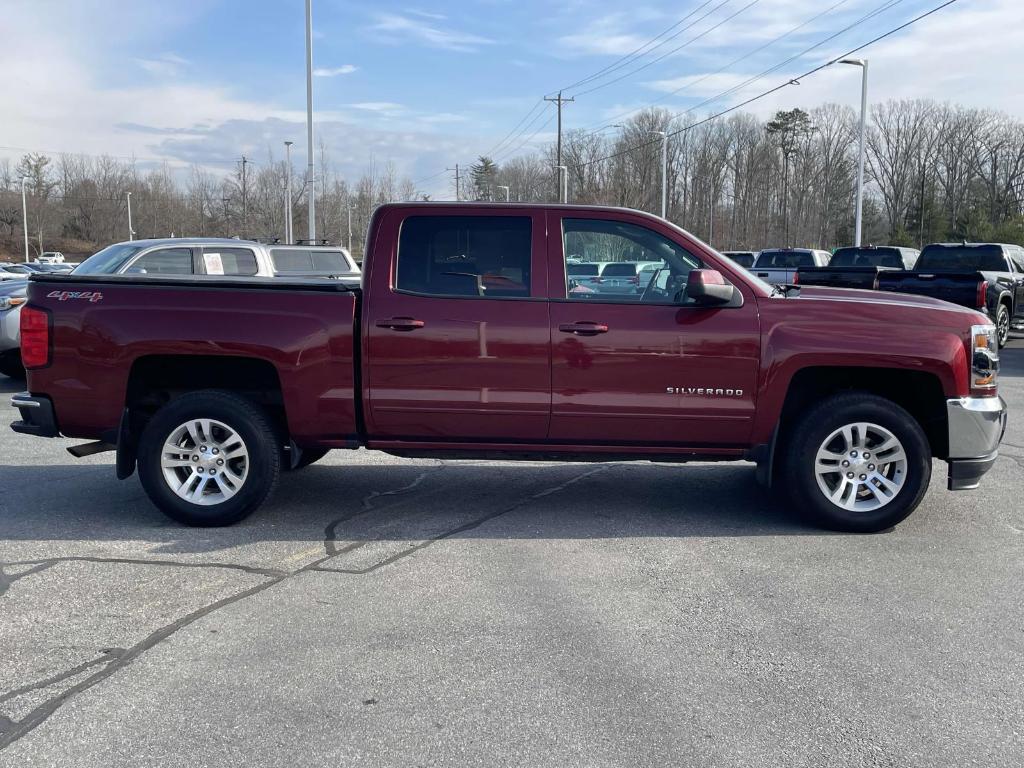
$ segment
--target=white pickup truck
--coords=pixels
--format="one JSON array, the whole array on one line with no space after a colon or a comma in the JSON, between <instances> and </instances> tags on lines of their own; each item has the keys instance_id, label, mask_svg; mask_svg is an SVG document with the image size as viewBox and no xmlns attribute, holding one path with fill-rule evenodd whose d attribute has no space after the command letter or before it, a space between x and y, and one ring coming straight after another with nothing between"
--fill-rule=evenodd
<instances>
[{"instance_id":1,"label":"white pickup truck","mask_svg":"<svg viewBox=\"0 0 1024 768\"><path fill-rule=\"evenodd\" d=\"M180 275L248 277L351 277L360 275L360 270L346 249L334 246L270 244L226 238L169 238L161 239L126 241L110 245L91 256L74 269L74 273L82 275L129 274L165 276Z\"/></svg>"},{"instance_id":2,"label":"white pickup truck","mask_svg":"<svg viewBox=\"0 0 1024 768\"><path fill-rule=\"evenodd\" d=\"M797 270L801 267L823 267L828 265L831 257L828 251L804 248L780 248L762 250L759 254L750 270L758 277L771 284L790 284L794 282Z\"/></svg>"}]
</instances>

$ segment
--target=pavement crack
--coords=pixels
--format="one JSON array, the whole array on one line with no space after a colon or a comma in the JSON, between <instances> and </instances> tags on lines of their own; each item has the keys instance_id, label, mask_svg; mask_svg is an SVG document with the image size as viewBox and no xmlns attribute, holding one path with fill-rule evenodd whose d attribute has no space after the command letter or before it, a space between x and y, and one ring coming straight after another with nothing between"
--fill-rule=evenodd
<instances>
[{"instance_id":1,"label":"pavement crack","mask_svg":"<svg viewBox=\"0 0 1024 768\"><path fill-rule=\"evenodd\" d=\"M48 560L21 562L0 563L0 597L2 597L13 583L25 577L45 570L56 564L53 560L47 559ZM19 566L25 565L32 565L32 567L19 574L13 575L8 574L4 571L4 567Z\"/></svg>"},{"instance_id":2,"label":"pavement crack","mask_svg":"<svg viewBox=\"0 0 1024 768\"><path fill-rule=\"evenodd\" d=\"M124 649L104 649L102 656L83 663L63 672L45 679L16 688L0 695L0 703L6 702L30 692L50 687L63 681L77 676L89 668L102 664L107 664L117 659Z\"/></svg>"},{"instance_id":3,"label":"pavement crack","mask_svg":"<svg viewBox=\"0 0 1024 768\"><path fill-rule=\"evenodd\" d=\"M381 561L362 569L347 569L326 567L321 564L331 559L333 555L308 565L305 570L358 575L365 575L410 556L438 542L476 528L498 517L506 514L547 496L557 493L593 475L607 470L609 466L603 465L580 474L560 484L535 493L509 506L499 509L411 546Z\"/></svg>"},{"instance_id":4,"label":"pavement crack","mask_svg":"<svg viewBox=\"0 0 1024 768\"><path fill-rule=\"evenodd\" d=\"M372 511L378 511L382 508L374 505L375 500L386 497L403 495L414 490L426 479L428 472L422 472L410 483L402 487L387 491L373 491L361 499L361 508L335 519L326 526L324 534L324 548L326 557L317 562L322 562L326 559L363 547L367 542L360 542L338 549L336 535L338 527L342 524Z\"/></svg>"},{"instance_id":5,"label":"pavement crack","mask_svg":"<svg viewBox=\"0 0 1024 768\"><path fill-rule=\"evenodd\" d=\"M182 629L220 609L264 591L286 579L291 573L273 577L262 583L198 609L156 630L141 641L108 661L104 659L93 660L60 675L58 679L67 679L105 661L105 665L84 680L44 701L18 722L7 720L4 728L0 728L0 751L22 738L43 723L61 707L69 698L89 689L108 678L146 652L152 649ZM36 683L30 690L47 687Z\"/></svg>"},{"instance_id":6,"label":"pavement crack","mask_svg":"<svg viewBox=\"0 0 1024 768\"><path fill-rule=\"evenodd\" d=\"M74 562L81 562L151 566L159 566L179 568L205 568L235 570L254 575L275 577L285 575L290 572L284 570L231 563L211 562L196 562L158 559L102 557L98 556L62 556L62 557L5 562L0 564L0 596L6 591L4 581L3 568L7 567L40 564L40 566L29 570L14 578L6 577L10 583L24 577L61 563Z\"/></svg>"}]
</instances>

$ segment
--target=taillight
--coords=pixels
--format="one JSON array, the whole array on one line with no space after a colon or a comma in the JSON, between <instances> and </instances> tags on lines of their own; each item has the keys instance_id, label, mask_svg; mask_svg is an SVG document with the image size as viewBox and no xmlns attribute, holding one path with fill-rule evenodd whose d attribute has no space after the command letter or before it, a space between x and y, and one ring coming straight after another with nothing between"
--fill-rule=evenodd
<instances>
[{"instance_id":1,"label":"taillight","mask_svg":"<svg viewBox=\"0 0 1024 768\"><path fill-rule=\"evenodd\" d=\"M792 284L795 285L799 285L800 281L800 277L799 272L795 272L792 279Z\"/></svg>"},{"instance_id":2,"label":"taillight","mask_svg":"<svg viewBox=\"0 0 1024 768\"><path fill-rule=\"evenodd\" d=\"M987 307L987 290L988 284L986 280L979 281L976 302L976 307L983 310Z\"/></svg>"},{"instance_id":3,"label":"taillight","mask_svg":"<svg viewBox=\"0 0 1024 768\"><path fill-rule=\"evenodd\" d=\"M21 310L20 319L20 339L22 363L26 369L41 368L49 364L50 337L49 318L49 312L27 306Z\"/></svg>"},{"instance_id":4,"label":"taillight","mask_svg":"<svg viewBox=\"0 0 1024 768\"><path fill-rule=\"evenodd\" d=\"M639 276L634 276L630 278L630 282L635 285L639 285L640 281Z\"/></svg>"}]
</instances>

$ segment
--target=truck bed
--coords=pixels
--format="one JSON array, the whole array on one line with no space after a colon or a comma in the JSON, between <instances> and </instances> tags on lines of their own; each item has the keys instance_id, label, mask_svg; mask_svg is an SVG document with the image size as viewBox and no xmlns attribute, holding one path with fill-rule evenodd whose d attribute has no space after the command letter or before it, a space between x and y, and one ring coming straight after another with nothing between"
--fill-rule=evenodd
<instances>
[{"instance_id":1,"label":"truck bed","mask_svg":"<svg viewBox=\"0 0 1024 768\"><path fill-rule=\"evenodd\" d=\"M878 274L877 286L880 291L898 292L932 297L970 308L979 307L978 292L979 284L986 279L980 272L926 271L887 270Z\"/></svg>"},{"instance_id":2,"label":"truck bed","mask_svg":"<svg viewBox=\"0 0 1024 768\"><path fill-rule=\"evenodd\" d=\"M893 270L893 268L870 266L844 266L834 267L802 267L797 270L796 282L802 286L820 286L861 289L871 290L877 288L876 279L881 272Z\"/></svg>"},{"instance_id":3,"label":"truck bed","mask_svg":"<svg viewBox=\"0 0 1024 768\"><path fill-rule=\"evenodd\" d=\"M267 377L279 383L281 413L295 442L327 442L341 447L357 442L357 346L353 340L361 290L349 281L315 279L33 275L29 285L29 304L51 312L51 366L31 371L31 388L54 402L58 429L66 436L91 438L116 437L133 378L157 370L187 378L190 355L222 362L214 375L245 389L245 377ZM244 365L232 362L232 358L247 358Z\"/></svg>"}]
</instances>

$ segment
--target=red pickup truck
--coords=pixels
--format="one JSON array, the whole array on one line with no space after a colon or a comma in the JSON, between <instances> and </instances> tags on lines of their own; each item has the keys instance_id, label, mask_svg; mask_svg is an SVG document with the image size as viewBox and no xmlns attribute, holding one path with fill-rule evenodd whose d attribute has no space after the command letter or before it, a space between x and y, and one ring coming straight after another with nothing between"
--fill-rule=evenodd
<instances>
[{"instance_id":1,"label":"red pickup truck","mask_svg":"<svg viewBox=\"0 0 1024 768\"><path fill-rule=\"evenodd\" d=\"M973 489L995 460L1007 417L997 390L998 354L994 328L983 314L931 298L836 289L769 286L667 221L635 211L595 207L428 203L383 205L370 225L362 283L249 278L57 275L33 275L20 323L29 391L12 398L22 417L11 426L20 433L94 440L70 450L77 456L114 449L119 478L138 472L151 501L174 519L193 525L224 525L244 519L268 497L281 470L297 470L332 449L371 448L399 456L549 460L755 461L761 482L786 488L796 508L817 524L843 530L874 531L893 526L915 510L929 485L933 457L947 461L949 489ZM567 275L566 261L655 262L655 273L630 293L587 291Z\"/></svg>"}]
</instances>

